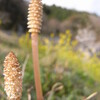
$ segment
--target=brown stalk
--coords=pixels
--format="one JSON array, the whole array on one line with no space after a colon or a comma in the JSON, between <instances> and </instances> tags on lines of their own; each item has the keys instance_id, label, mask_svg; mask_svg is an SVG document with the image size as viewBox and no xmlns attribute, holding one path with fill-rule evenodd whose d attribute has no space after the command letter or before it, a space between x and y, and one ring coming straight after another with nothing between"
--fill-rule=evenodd
<instances>
[{"instance_id":1,"label":"brown stalk","mask_svg":"<svg viewBox=\"0 0 100 100\"><path fill-rule=\"evenodd\" d=\"M33 59L34 67L33 65L34 73L35 83L37 96L37 100L43 100L42 90L41 85L40 75L39 66L38 53L38 34L33 34L31 35L32 41L32 49Z\"/></svg>"},{"instance_id":2,"label":"brown stalk","mask_svg":"<svg viewBox=\"0 0 100 100\"><path fill-rule=\"evenodd\" d=\"M32 45L32 49L33 63L34 64L33 67L34 73L35 83L37 98L37 100L43 100L42 88L41 88L40 73L39 66L38 51L38 33L40 32L42 20L42 5L41 0L32 0L29 5L29 7L28 11L29 9L28 14L28 24L29 32L31 32Z\"/></svg>"}]
</instances>

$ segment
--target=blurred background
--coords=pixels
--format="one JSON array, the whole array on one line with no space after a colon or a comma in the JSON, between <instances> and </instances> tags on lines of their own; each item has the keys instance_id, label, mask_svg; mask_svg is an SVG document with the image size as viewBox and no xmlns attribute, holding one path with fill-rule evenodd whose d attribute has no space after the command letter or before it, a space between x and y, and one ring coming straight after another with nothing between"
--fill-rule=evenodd
<instances>
[{"instance_id":1,"label":"blurred background","mask_svg":"<svg viewBox=\"0 0 100 100\"><path fill-rule=\"evenodd\" d=\"M100 5L99 7L100 1L98 0L76 0L63 0L43 0L43 8L44 12L43 19L43 24L39 40L39 57L41 73L41 79L43 90L45 100L100 100L100 44ZM7 100L5 91L4 93L3 66L3 62L6 55L11 51L15 53L19 60L22 70L24 76L23 79L23 95L22 100L36 100L35 86L32 66L32 62L31 45L30 33L28 33L27 24L27 12L29 0L0 0L0 100Z\"/></svg>"}]
</instances>

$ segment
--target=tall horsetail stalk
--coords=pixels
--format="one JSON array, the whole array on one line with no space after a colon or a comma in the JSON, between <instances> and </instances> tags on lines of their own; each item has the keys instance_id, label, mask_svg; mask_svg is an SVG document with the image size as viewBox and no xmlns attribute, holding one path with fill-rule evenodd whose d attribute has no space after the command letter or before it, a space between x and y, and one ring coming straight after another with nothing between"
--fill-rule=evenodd
<instances>
[{"instance_id":1,"label":"tall horsetail stalk","mask_svg":"<svg viewBox=\"0 0 100 100\"><path fill-rule=\"evenodd\" d=\"M40 32L41 28L42 22L43 8L41 0L32 0L29 5L28 14L28 24L29 32L31 33L32 45L32 53L34 66L33 67L34 73L35 83L37 98L37 100L43 100L42 87L41 86L40 73L39 66L38 51L38 33Z\"/></svg>"},{"instance_id":2,"label":"tall horsetail stalk","mask_svg":"<svg viewBox=\"0 0 100 100\"><path fill-rule=\"evenodd\" d=\"M22 73L18 60L14 54L13 52L10 52L6 57L4 61L4 74L3 72L4 76L4 88L7 95L7 99L10 100L21 100L22 92Z\"/></svg>"}]
</instances>

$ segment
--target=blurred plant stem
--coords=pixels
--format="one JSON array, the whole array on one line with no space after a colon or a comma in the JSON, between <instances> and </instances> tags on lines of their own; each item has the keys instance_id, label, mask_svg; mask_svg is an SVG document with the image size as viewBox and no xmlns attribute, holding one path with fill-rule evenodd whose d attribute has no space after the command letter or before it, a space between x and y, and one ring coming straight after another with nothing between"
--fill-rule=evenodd
<instances>
[{"instance_id":1,"label":"blurred plant stem","mask_svg":"<svg viewBox=\"0 0 100 100\"><path fill-rule=\"evenodd\" d=\"M93 93L85 99L83 100L92 100L96 95L97 97L97 94L99 93L95 92Z\"/></svg>"},{"instance_id":2,"label":"blurred plant stem","mask_svg":"<svg viewBox=\"0 0 100 100\"><path fill-rule=\"evenodd\" d=\"M24 62L22 69L22 77L24 77L24 75L27 63L29 58L29 54L27 54L27 55Z\"/></svg>"},{"instance_id":3,"label":"blurred plant stem","mask_svg":"<svg viewBox=\"0 0 100 100\"><path fill-rule=\"evenodd\" d=\"M28 100L31 100L31 92L33 88L34 87L30 87L27 91L28 95Z\"/></svg>"}]
</instances>

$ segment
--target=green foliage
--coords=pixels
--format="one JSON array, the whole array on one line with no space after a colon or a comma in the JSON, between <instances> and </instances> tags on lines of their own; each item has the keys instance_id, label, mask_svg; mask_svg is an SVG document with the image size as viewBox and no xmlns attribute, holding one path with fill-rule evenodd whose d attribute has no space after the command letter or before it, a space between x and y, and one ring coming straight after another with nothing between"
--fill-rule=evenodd
<instances>
[{"instance_id":1,"label":"green foliage","mask_svg":"<svg viewBox=\"0 0 100 100\"><path fill-rule=\"evenodd\" d=\"M54 42L55 38L53 33L51 34L51 38L50 40L46 37L39 40L39 54L41 73L41 78L44 95L46 100L81 100L85 97L86 97L96 91L99 91L100 87L100 79L99 81L100 73L100 62L98 58L94 55L93 57L86 59L86 56L78 50L75 50L76 44L77 46L77 41L75 40L72 41L72 37L70 31L68 30L64 33L60 33L58 41ZM22 49L27 51L30 55L30 57L27 64L25 72L24 81L23 80L24 87L23 96L23 100L26 100L27 94L26 90L30 87L34 85L35 86L33 81L34 77L33 78L32 64L32 60L30 50L31 52L31 39L29 38L29 34L26 34L19 39L19 44ZM35 99L36 97L34 89L31 91L32 97L32 99ZM19 60L21 56L22 55L20 55ZM61 83L60 84L60 85L57 84Z\"/></svg>"},{"instance_id":2,"label":"green foliage","mask_svg":"<svg viewBox=\"0 0 100 100\"><path fill-rule=\"evenodd\" d=\"M27 51L30 50L31 46L31 40L29 36L29 33L26 33L26 35L22 35L24 36L20 37L19 42L19 46L22 46L20 47Z\"/></svg>"},{"instance_id":3,"label":"green foliage","mask_svg":"<svg viewBox=\"0 0 100 100\"><path fill-rule=\"evenodd\" d=\"M47 14L49 18L55 18L59 20L63 20L67 19L71 16L77 14L78 14L78 12L74 10L70 10L64 9L60 7L56 7L55 5L51 6L52 7L44 5L44 10L45 14Z\"/></svg>"}]
</instances>

